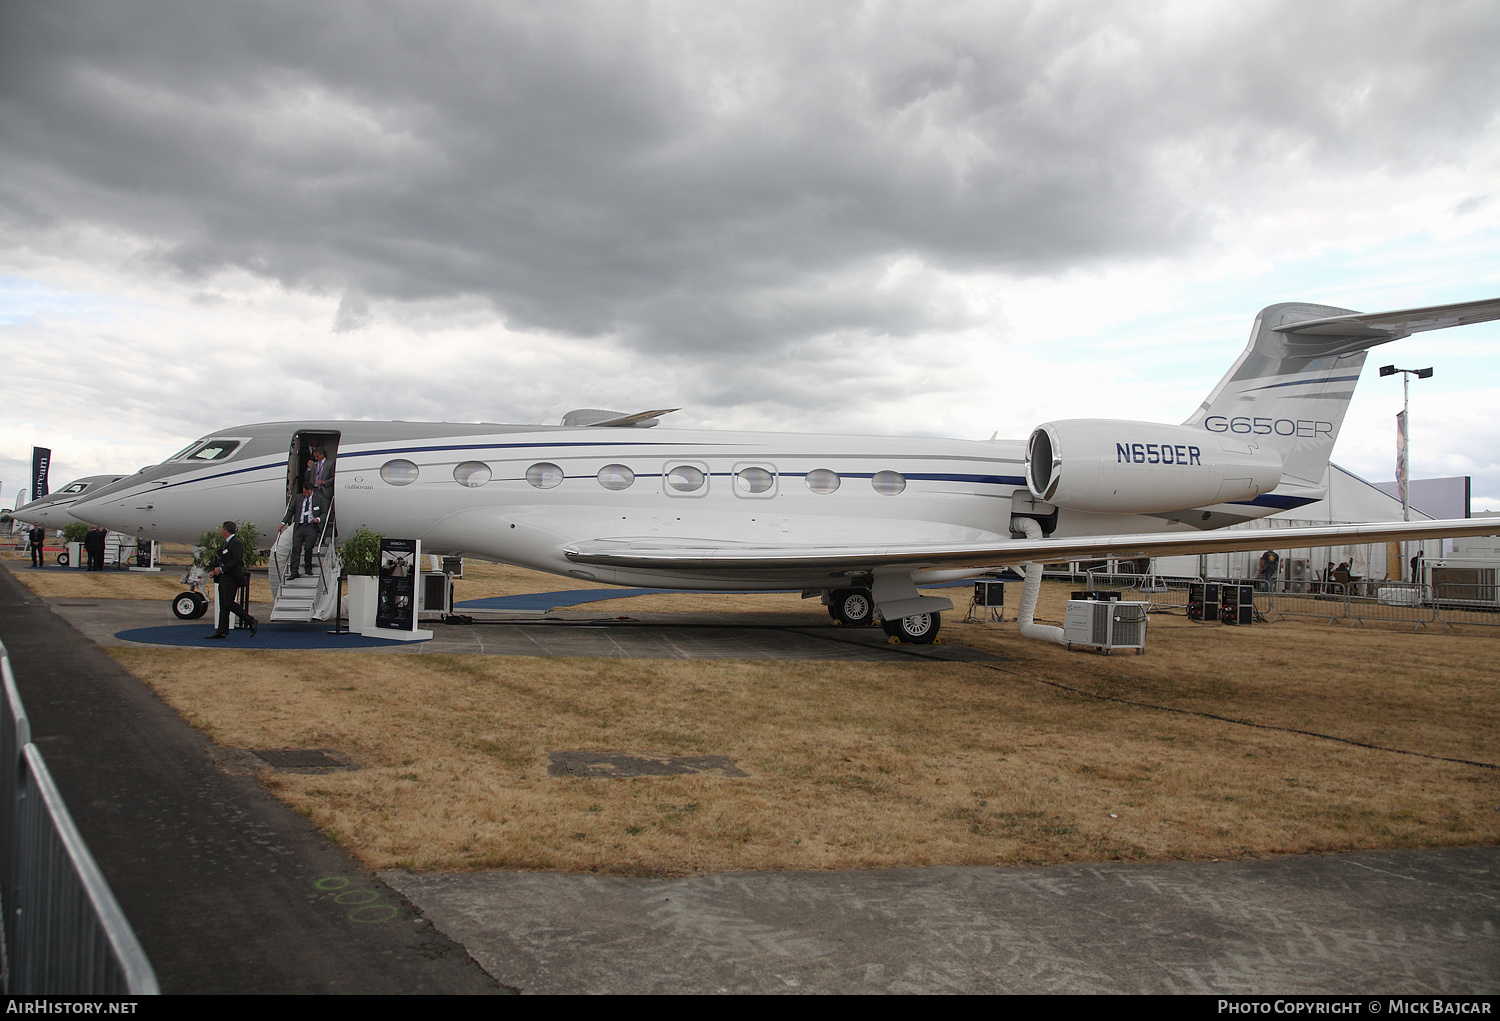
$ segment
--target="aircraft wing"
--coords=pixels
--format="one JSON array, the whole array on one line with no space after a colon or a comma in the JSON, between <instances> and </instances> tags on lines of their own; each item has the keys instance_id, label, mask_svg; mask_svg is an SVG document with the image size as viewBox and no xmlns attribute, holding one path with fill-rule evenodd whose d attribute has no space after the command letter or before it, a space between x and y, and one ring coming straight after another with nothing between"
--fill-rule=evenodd
<instances>
[{"instance_id":1,"label":"aircraft wing","mask_svg":"<svg viewBox=\"0 0 1500 1021\"><path fill-rule=\"evenodd\" d=\"M768 545L654 537L596 539L564 546L564 554L574 563L622 568L719 571L864 571L891 567L907 569L1004 567L1023 563L1112 558L1116 559L1321 546L1495 534L1500 526L1494 519L1462 519L1413 522L1383 522L1290 528L1055 537L1037 540L1013 539L981 543L930 543L874 545Z\"/></svg>"}]
</instances>

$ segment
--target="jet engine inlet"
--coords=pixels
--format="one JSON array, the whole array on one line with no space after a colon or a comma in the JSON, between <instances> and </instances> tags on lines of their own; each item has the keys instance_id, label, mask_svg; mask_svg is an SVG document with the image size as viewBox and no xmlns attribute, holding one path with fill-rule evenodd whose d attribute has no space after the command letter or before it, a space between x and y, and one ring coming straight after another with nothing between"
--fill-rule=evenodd
<instances>
[{"instance_id":1,"label":"jet engine inlet","mask_svg":"<svg viewBox=\"0 0 1500 1021\"><path fill-rule=\"evenodd\" d=\"M1109 513L1148 514L1248 500L1274 489L1282 479L1282 459L1279 451L1242 437L1218 434L1189 426L1110 420L1069 420L1045 423L1033 431L1027 446L1027 484L1034 498L1072 510Z\"/></svg>"}]
</instances>

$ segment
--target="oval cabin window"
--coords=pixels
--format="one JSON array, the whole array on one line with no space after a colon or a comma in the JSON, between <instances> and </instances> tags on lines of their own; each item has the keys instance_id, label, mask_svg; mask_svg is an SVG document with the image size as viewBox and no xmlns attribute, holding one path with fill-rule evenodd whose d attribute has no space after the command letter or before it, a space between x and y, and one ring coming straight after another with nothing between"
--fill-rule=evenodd
<instances>
[{"instance_id":1,"label":"oval cabin window","mask_svg":"<svg viewBox=\"0 0 1500 1021\"><path fill-rule=\"evenodd\" d=\"M405 459L394 459L385 463L380 470L380 476L386 483L396 486L405 486L417 480L419 473L419 467L414 463Z\"/></svg>"},{"instance_id":2,"label":"oval cabin window","mask_svg":"<svg viewBox=\"0 0 1500 1021\"><path fill-rule=\"evenodd\" d=\"M872 477L872 485L876 492L882 495L890 496L900 494L906 486L906 479L897 472L887 470L875 473Z\"/></svg>"},{"instance_id":3,"label":"oval cabin window","mask_svg":"<svg viewBox=\"0 0 1500 1021\"><path fill-rule=\"evenodd\" d=\"M836 472L826 469L816 469L807 473L805 479L808 489L816 494L825 495L835 492L841 484L840 476Z\"/></svg>"},{"instance_id":4,"label":"oval cabin window","mask_svg":"<svg viewBox=\"0 0 1500 1021\"><path fill-rule=\"evenodd\" d=\"M534 464L527 469L525 477L528 483L539 489L549 489L557 486L564 480L563 470L555 464L543 462Z\"/></svg>"},{"instance_id":5,"label":"oval cabin window","mask_svg":"<svg viewBox=\"0 0 1500 1021\"><path fill-rule=\"evenodd\" d=\"M600 469L597 476L599 483L608 490L619 491L629 488L635 480L634 472L628 467L620 464L610 464Z\"/></svg>"},{"instance_id":6,"label":"oval cabin window","mask_svg":"<svg viewBox=\"0 0 1500 1021\"><path fill-rule=\"evenodd\" d=\"M769 470L759 467L748 467L737 472L735 477L737 489L748 494L763 494L771 490L775 483L775 475Z\"/></svg>"},{"instance_id":7,"label":"oval cabin window","mask_svg":"<svg viewBox=\"0 0 1500 1021\"><path fill-rule=\"evenodd\" d=\"M486 463L470 461L455 466L453 474L454 478L459 484L469 488L477 488L486 484L492 477L491 469Z\"/></svg>"},{"instance_id":8,"label":"oval cabin window","mask_svg":"<svg viewBox=\"0 0 1500 1021\"><path fill-rule=\"evenodd\" d=\"M687 493L694 492L702 488L706 480L705 472L691 465L680 465L671 469L666 476L666 480L671 489L679 493Z\"/></svg>"}]
</instances>

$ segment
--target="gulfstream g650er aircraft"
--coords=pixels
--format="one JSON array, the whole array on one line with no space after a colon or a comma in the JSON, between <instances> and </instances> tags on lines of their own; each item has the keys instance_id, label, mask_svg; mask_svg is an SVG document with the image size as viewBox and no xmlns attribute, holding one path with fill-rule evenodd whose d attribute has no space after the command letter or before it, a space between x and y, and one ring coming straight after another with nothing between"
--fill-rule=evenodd
<instances>
[{"instance_id":1,"label":"gulfstream g650er aircraft","mask_svg":"<svg viewBox=\"0 0 1500 1021\"><path fill-rule=\"evenodd\" d=\"M604 583L691 589L800 589L822 594L835 616L856 624L878 615L895 635L930 642L950 601L918 593L917 585L1038 561L1262 549L1266 533L1214 529L1319 500L1324 469L1369 348L1413 333L1500 319L1500 298L1489 301L1377 314L1298 303L1272 304L1256 318L1247 348L1202 404L1180 425L1094 419L1043 422L1022 442L652 429L663 411L628 415L574 412L557 427L379 422L284 422L237 426L212 433L163 463L87 495L71 507L77 517L145 537L189 542L220 520L253 518L265 535L275 530L312 444L337 463L332 487L337 522L345 534L363 523L386 535L421 538L427 551L469 555ZM1284 547L1484 533L1495 529L1469 520L1278 529L1275 542Z\"/></svg>"}]
</instances>

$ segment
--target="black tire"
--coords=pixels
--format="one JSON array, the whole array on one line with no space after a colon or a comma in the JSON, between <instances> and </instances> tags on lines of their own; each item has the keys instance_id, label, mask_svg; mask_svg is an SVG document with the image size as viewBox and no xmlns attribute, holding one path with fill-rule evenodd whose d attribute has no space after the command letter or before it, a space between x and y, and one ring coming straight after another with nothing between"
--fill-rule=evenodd
<instances>
[{"instance_id":1,"label":"black tire","mask_svg":"<svg viewBox=\"0 0 1500 1021\"><path fill-rule=\"evenodd\" d=\"M207 611L207 599L199 593L191 591L186 591L173 598L172 605L173 613L178 619L189 620L200 618Z\"/></svg>"},{"instance_id":2,"label":"black tire","mask_svg":"<svg viewBox=\"0 0 1500 1021\"><path fill-rule=\"evenodd\" d=\"M853 627L862 627L871 625L875 618L875 610L872 596L868 590L861 588L850 588L835 591L830 601L830 614L843 625Z\"/></svg>"},{"instance_id":3,"label":"black tire","mask_svg":"<svg viewBox=\"0 0 1500 1021\"><path fill-rule=\"evenodd\" d=\"M68 567L70 562L70 558L67 551L57 553L56 561L59 566Z\"/></svg>"},{"instance_id":4,"label":"black tire","mask_svg":"<svg viewBox=\"0 0 1500 1021\"><path fill-rule=\"evenodd\" d=\"M934 612L908 616L894 621L882 621L882 627L887 634L909 644L930 644L935 641L941 626L940 613Z\"/></svg>"}]
</instances>

